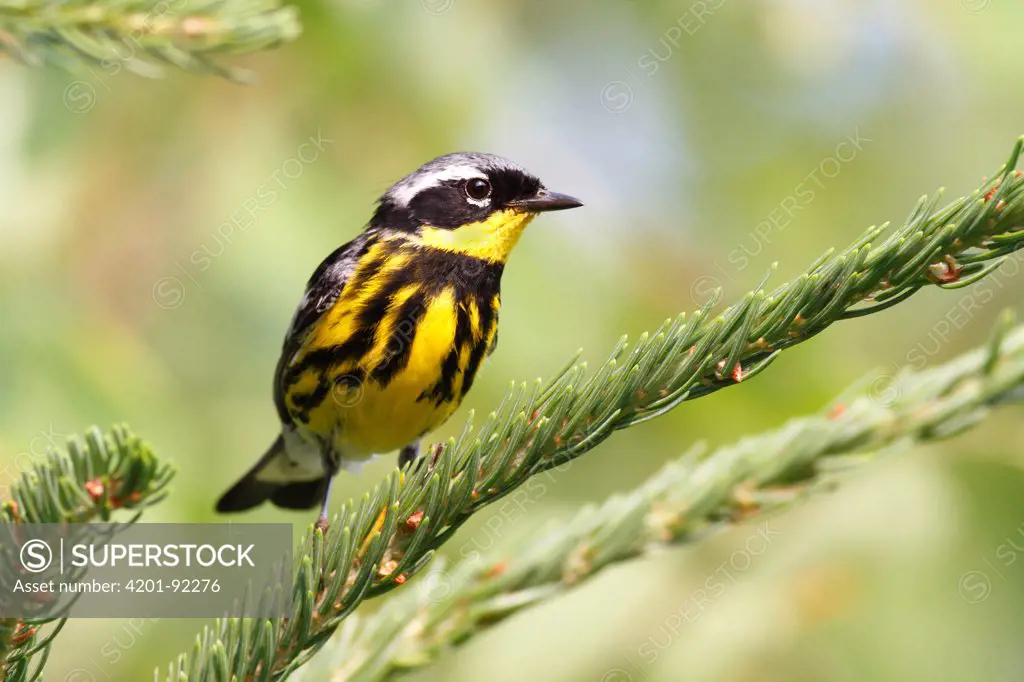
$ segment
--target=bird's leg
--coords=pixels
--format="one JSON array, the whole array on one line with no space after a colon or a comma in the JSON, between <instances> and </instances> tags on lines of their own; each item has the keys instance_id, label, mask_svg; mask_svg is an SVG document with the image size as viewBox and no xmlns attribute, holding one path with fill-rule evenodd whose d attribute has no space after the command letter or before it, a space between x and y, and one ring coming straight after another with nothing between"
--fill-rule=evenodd
<instances>
[{"instance_id":1,"label":"bird's leg","mask_svg":"<svg viewBox=\"0 0 1024 682\"><path fill-rule=\"evenodd\" d=\"M320 529L326 537L328 526L328 507L333 481L339 470L339 460L334 454L329 446L325 444L321 444L321 454L324 470L327 477L327 481L324 489L322 502L320 512L314 527L316 529Z\"/></svg>"},{"instance_id":2,"label":"bird's leg","mask_svg":"<svg viewBox=\"0 0 1024 682\"><path fill-rule=\"evenodd\" d=\"M331 489L334 478L334 474L329 474L325 488L323 498L319 515L314 527L321 530L325 536L328 528L328 507Z\"/></svg>"},{"instance_id":3,"label":"bird's leg","mask_svg":"<svg viewBox=\"0 0 1024 682\"><path fill-rule=\"evenodd\" d=\"M399 468L402 469L413 462L418 458L420 450L420 442L418 440L402 448L399 454L398 463Z\"/></svg>"}]
</instances>

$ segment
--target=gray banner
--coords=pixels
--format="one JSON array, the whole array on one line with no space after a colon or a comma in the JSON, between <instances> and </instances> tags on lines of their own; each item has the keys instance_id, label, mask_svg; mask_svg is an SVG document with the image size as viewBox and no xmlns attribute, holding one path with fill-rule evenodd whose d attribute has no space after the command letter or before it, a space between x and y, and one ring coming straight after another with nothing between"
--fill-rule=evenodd
<instances>
[{"instance_id":1,"label":"gray banner","mask_svg":"<svg viewBox=\"0 0 1024 682\"><path fill-rule=\"evenodd\" d=\"M128 525L106 524L16 524L0 526L0 617L41 618L61 616L107 618L279 617L290 615L291 605L293 530L290 524L162 524L140 523Z\"/></svg>"}]
</instances>

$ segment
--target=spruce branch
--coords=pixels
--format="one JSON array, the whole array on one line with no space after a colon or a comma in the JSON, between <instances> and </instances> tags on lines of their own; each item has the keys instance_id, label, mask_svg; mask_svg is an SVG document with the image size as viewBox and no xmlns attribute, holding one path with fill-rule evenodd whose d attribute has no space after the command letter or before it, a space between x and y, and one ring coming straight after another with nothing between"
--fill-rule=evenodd
<instances>
[{"instance_id":1,"label":"spruce branch","mask_svg":"<svg viewBox=\"0 0 1024 682\"><path fill-rule=\"evenodd\" d=\"M887 390L888 403L869 392L840 398L821 413L792 420L778 430L746 438L705 456L694 451L668 465L633 492L612 497L599 506L585 507L572 518L499 553L448 566L436 561L417 588L404 590L368 619L350 618L317 661L300 679L373 682L429 665L450 650L515 613L575 588L607 567L666 547L697 542L717 530L765 516L835 487L841 476L881 456L971 429L1024 385L1024 324L1010 331L1011 317L1006 316L988 346L922 373L903 372Z\"/></svg>"},{"instance_id":2,"label":"spruce branch","mask_svg":"<svg viewBox=\"0 0 1024 682\"><path fill-rule=\"evenodd\" d=\"M1024 242L1024 181L1015 168L1024 144L1019 138L1005 167L971 195L938 210L938 196L921 199L903 227L882 239L887 227L872 228L841 254L826 253L800 277L767 293L763 284L737 304L712 317L713 300L698 313L666 322L654 335L643 335L631 350L623 338L599 370L588 377L586 365L572 362L547 386L514 387L476 433L470 419L461 434L401 472L395 472L360 502L350 501L333 517L328 534L311 528L296 552L293 617L285 619L221 619L200 633L194 650L169 665L169 680L282 680L311 659L359 604L402 585L427 565L434 554L474 513L513 492L529 478L573 460L608 438L615 431L657 417L683 402L735 384L762 372L780 351L815 336L834 322L877 312L902 302L927 285L947 289L969 285L990 274Z\"/></svg>"},{"instance_id":3,"label":"spruce branch","mask_svg":"<svg viewBox=\"0 0 1024 682\"><path fill-rule=\"evenodd\" d=\"M215 58L222 55L260 51L294 39L301 31L295 7L281 7L279 0L0 0L0 53L6 53L28 64L52 63L67 66L76 60L94 64L114 74L122 67L147 76L160 75L159 65L168 65L191 71L212 73L236 80L246 79L245 72L219 65Z\"/></svg>"},{"instance_id":4,"label":"spruce branch","mask_svg":"<svg viewBox=\"0 0 1024 682\"><path fill-rule=\"evenodd\" d=\"M125 427L116 427L106 434L95 428L89 429L84 439L69 437L63 452L52 449L11 485L10 499L0 504L0 524L27 524L88 523L94 521L109 521L117 510L135 511L129 523L136 522L144 508L157 503L166 496L173 469L156 458L150 447L135 436ZM26 682L40 678L53 640L63 627L66 619L52 618L28 619L0 618L0 682Z\"/></svg>"}]
</instances>

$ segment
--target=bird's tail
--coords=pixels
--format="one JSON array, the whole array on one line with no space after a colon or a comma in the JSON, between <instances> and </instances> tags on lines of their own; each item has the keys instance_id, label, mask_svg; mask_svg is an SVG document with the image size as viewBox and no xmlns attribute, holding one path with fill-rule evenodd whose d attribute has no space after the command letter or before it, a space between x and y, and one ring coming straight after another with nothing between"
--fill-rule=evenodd
<instances>
[{"instance_id":1,"label":"bird's tail","mask_svg":"<svg viewBox=\"0 0 1024 682\"><path fill-rule=\"evenodd\" d=\"M327 475L315 480L291 482L274 482L260 479L259 474L266 467L285 454L285 445L282 435L278 437L253 468L249 471L218 500L216 510L221 513L245 511L259 505L268 500L277 507L288 509L310 509L316 507L321 501L329 479Z\"/></svg>"}]
</instances>

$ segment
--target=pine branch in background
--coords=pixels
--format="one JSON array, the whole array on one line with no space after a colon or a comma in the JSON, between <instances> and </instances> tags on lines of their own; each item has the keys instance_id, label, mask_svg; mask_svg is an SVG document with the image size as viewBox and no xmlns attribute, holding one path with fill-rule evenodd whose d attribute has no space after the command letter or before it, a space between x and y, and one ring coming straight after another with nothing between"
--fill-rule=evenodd
<instances>
[{"instance_id":1,"label":"pine branch in background","mask_svg":"<svg viewBox=\"0 0 1024 682\"><path fill-rule=\"evenodd\" d=\"M11 485L11 498L0 505L0 523L85 523L110 520L116 510L136 510L129 523L137 520L143 509L160 501L166 496L173 469L157 459L149 447L122 426L105 435L94 427L87 432L85 439L68 438L66 452L48 451L45 457ZM52 642L63 626L64 619L25 619L0 618L0 682L24 682L40 678ZM45 634L40 631L50 625Z\"/></svg>"},{"instance_id":2,"label":"pine branch in background","mask_svg":"<svg viewBox=\"0 0 1024 682\"><path fill-rule=\"evenodd\" d=\"M221 66L214 58L224 55L253 52L270 48L296 38L301 31L296 8L281 6L278 0L0 0L0 53L7 53L29 64L54 63L67 67L77 60L95 64L108 71L125 68L147 76L161 75L162 71L157 65L168 65L191 71L212 73L235 80L244 80L245 72Z\"/></svg>"},{"instance_id":3,"label":"pine branch in background","mask_svg":"<svg viewBox=\"0 0 1024 682\"><path fill-rule=\"evenodd\" d=\"M613 432L661 415L684 401L705 395L760 373L784 349L811 338L835 322L883 310L905 300L922 287L959 288L987 276L1024 243L1024 179L1015 169L1024 141L1018 140L1006 166L972 195L937 210L938 196L921 200L904 226L877 244L886 228L873 228L840 255L826 254L799 278L768 293L760 288L713 318L710 305L690 317L667 322L653 335L643 335L632 350L622 339L603 366L588 379L586 365L571 364L546 386L514 388L475 434L468 422L460 438L440 447L401 474L396 472L359 503L349 501L334 518L326 536L311 529L297 551L293 616L288 619L218 620L199 636L195 650L170 665L169 679L175 680L284 679L313 656L361 602L397 588L425 567L433 555L473 513L513 492L530 477L577 458L609 437Z\"/></svg>"},{"instance_id":4,"label":"pine branch in background","mask_svg":"<svg viewBox=\"0 0 1024 682\"><path fill-rule=\"evenodd\" d=\"M665 546L697 542L718 529L763 516L834 488L839 475L890 453L973 428L996 406L1024 385L1024 324L1004 335L1012 318L1006 317L989 346L920 374L905 372L884 392L895 398L890 404L866 394L833 404L825 413L793 420L776 431L744 439L702 458L693 453L669 464L631 494L614 496L601 505L582 509L573 519L495 555L449 567L437 561L421 585L402 591L369 619L350 618L330 645L330 654L320 656L300 679L373 682L429 665L446 652L517 612L568 591L607 567Z\"/></svg>"}]
</instances>

